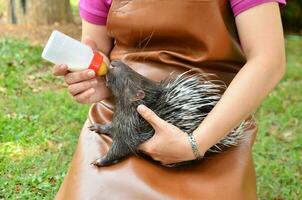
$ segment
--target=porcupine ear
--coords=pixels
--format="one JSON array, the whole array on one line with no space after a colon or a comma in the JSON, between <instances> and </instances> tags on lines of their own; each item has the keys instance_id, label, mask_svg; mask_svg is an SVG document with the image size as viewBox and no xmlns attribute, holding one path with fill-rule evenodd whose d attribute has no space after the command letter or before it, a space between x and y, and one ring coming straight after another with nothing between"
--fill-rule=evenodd
<instances>
[{"instance_id":1,"label":"porcupine ear","mask_svg":"<svg viewBox=\"0 0 302 200\"><path fill-rule=\"evenodd\" d=\"M142 90L138 90L137 94L136 95L137 99L140 100L144 98L145 96L145 92Z\"/></svg>"},{"instance_id":2,"label":"porcupine ear","mask_svg":"<svg viewBox=\"0 0 302 200\"><path fill-rule=\"evenodd\" d=\"M145 96L145 92L142 90L138 90L135 97L131 98L131 101L135 102L134 101L142 100Z\"/></svg>"}]
</instances>

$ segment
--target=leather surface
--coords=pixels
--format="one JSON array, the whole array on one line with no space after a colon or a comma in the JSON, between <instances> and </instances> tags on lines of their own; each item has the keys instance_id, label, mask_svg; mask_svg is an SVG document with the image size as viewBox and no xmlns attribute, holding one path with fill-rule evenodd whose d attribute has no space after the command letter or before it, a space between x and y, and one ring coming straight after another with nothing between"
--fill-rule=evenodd
<instances>
[{"instance_id":1,"label":"leather surface","mask_svg":"<svg viewBox=\"0 0 302 200\"><path fill-rule=\"evenodd\" d=\"M228 0L113 0L108 17L107 26L108 32L116 41L110 56L110 60L119 59L125 62L136 71L153 80L160 81L172 72L178 74L193 68L198 69L202 72L214 74L228 85L246 61L239 44L232 13ZM108 100L92 105L89 113L89 117L84 126L70 168L55 199L132 199L215 199L248 200L256 199L256 185L254 168L251 153L252 146L257 130L256 125L245 131L247 139L237 147L223 153L208 157L196 164L185 168L167 168L139 157L133 156L113 166L100 168L92 167L90 163L107 152L111 142L109 138L105 136L100 137L96 134L88 130L89 124L97 122L103 124L110 122L112 114L113 104Z\"/></svg>"},{"instance_id":2,"label":"leather surface","mask_svg":"<svg viewBox=\"0 0 302 200\"><path fill-rule=\"evenodd\" d=\"M172 72L176 75L193 68L201 71L199 72L214 74L228 85L246 61L245 57L240 46L232 11L229 4L229 0L165 0L161 1L155 0L113 0L107 21L108 34L115 39L115 44L110 55L110 60L119 59L126 63L137 72L155 81L159 81L168 76ZM106 100L105 102L112 107L112 101Z\"/></svg>"},{"instance_id":3,"label":"leather surface","mask_svg":"<svg viewBox=\"0 0 302 200\"><path fill-rule=\"evenodd\" d=\"M89 120L84 125L71 166L59 191L56 197L57 200L79 199L116 199L139 200L181 199L185 200L192 199L207 199L214 200L218 199L233 200L252 200L256 199L256 188L255 175L251 153L252 146L255 136L257 128L254 126L245 131L246 139L240 146L220 154L212 155L197 163L191 166L176 168L167 168L139 157L133 156L119 163L109 167L97 168L89 164L101 156L105 155L109 148L111 143L110 138L105 136L99 137L96 133L89 131L88 126L93 123L98 122L100 114L108 112L108 108L101 104L96 104L91 108ZM110 119L110 113L106 114Z\"/></svg>"}]
</instances>

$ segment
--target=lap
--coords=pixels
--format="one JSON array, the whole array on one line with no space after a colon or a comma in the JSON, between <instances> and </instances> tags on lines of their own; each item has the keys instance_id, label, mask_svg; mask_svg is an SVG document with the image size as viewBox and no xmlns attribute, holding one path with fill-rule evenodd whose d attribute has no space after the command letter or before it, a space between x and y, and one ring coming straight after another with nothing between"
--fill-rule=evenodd
<instances>
[{"instance_id":1,"label":"lap","mask_svg":"<svg viewBox=\"0 0 302 200\"><path fill-rule=\"evenodd\" d=\"M84 124L71 165L56 197L57 200L65 199L172 199L256 199L256 184L255 175L251 152L253 142L258 128L252 127L244 133L247 139L239 146L223 153L211 156L192 166L179 168L167 168L139 157L133 156L119 163L109 167L97 168L89 164L94 160L106 154L110 146L111 140L105 136L101 137L87 129L91 123L88 119Z\"/></svg>"}]
</instances>

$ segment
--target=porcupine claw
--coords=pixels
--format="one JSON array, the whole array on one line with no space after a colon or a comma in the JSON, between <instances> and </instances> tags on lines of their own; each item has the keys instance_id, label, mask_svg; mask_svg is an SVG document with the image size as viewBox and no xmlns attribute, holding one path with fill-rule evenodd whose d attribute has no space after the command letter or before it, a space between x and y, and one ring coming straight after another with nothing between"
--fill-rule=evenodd
<instances>
[{"instance_id":1,"label":"porcupine claw","mask_svg":"<svg viewBox=\"0 0 302 200\"><path fill-rule=\"evenodd\" d=\"M108 166L114 164L118 162L118 160L110 161L104 156L104 157L99 158L92 162L91 165L93 165L97 167L101 167Z\"/></svg>"},{"instance_id":2,"label":"porcupine claw","mask_svg":"<svg viewBox=\"0 0 302 200\"><path fill-rule=\"evenodd\" d=\"M102 158L103 157L99 158L92 162L91 165L93 165L97 167L102 167L103 166L102 163Z\"/></svg>"}]
</instances>

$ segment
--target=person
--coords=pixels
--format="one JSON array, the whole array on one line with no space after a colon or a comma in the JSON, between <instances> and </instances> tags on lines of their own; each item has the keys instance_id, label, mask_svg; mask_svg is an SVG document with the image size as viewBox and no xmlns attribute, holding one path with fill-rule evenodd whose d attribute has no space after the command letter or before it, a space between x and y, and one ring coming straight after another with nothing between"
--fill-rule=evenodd
<instances>
[{"instance_id":1,"label":"person","mask_svg":"<svg viewBox=\"0 0 302 200\"><path fill-rule=\"evenodd\" d=\"M250 116L281 79L285 72L285 56L284 39L279 7L286 4L285 0L255 0L171 1L141 1L80 0L80 12L82 19L82 41L94 50L100 51L109 56L111 60L118 59L125 62L136 71L153 80L159 81L172 72L180 73L192 68L197 68L206 73L214 73L228 85L221 99L201 124L193 133L198 149L198 153L202 156L242 120ZM251 148L256 131L256 126L245 132L251 136L246 143L226 153L201 161L200 166L181 170L163 168L142 158L132 157L111 167L97 169L89 165L93 160L105 154L110 144L110 138L96 136L87 129L91 123L109 123L113 105L110 100L110 92L106 87L104 77L96 77L92 69L78 72L69 72L66 65L55 65L52 72L58 76L64 76L69 92L78 103L93 104L89 112L89 118L84 125L71 166L55 199L174 199L256 199L255 178L251 155ZM163 164L175 163L194 159L195 155L186 133L161 119L152 110L141 104L136 110L155 128L155 134L151 139L140 146L141 150Z\"/></svg>"}]
</instances>

